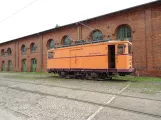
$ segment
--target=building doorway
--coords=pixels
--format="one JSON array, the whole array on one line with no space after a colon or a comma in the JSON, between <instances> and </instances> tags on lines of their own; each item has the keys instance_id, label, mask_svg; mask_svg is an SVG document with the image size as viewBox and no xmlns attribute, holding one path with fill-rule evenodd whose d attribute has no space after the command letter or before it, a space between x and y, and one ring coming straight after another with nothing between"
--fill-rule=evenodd
<instances>
[{"instance_id":1,"label":"building doorway","mask_svg":"<svg viewBox=\"0 0 161 120\"><path fill-rule=\"evenodd\" d=\"M26 59L23 59L22 62L22 72L27 72L27 68Z\"/></svg>"},{"instance_id":2,"label":"building doorway","mask_svg":"<svg viewBox=\"0 0 161 120\"><path fill-rule=\"evenodd\" d=\"M8 71L12 71L12 61L10 59L8 62Z\"/></svg>"},{"instance_id":3,"label":"building doorway","mask_svg":"<svg viewBox=\"0 0 161 120\"><path fill-rule=\"evenodd\" d=\"M32 58L34 59L31 59L31 70L32 72L36 72L37 62L36 58Z\"/></svg>"},{"instance_id":4,"label":"building doorway","mask_svg":"<svg viewBox=\"0 0 161 120\"><path fill-rule=\"evenodd\" d=\"M3 71L7 70L5 68L5 61L2 61L2 71Z\"/></svg>"}]
</instances>

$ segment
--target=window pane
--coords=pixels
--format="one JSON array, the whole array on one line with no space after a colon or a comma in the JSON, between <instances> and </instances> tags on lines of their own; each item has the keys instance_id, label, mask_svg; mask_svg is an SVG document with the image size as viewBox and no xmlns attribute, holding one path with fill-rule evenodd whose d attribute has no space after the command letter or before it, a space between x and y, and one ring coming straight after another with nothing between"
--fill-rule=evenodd
<instances>
[{"instance_id":1,"label":"window pane","mask_svg":"<svg viewBox=\"0 0 161 120\"><path fill-rule=\"evenodd\" d=\"M11 55L12 53L11 48L9 48L8 51L8 55Z\"/></svg>"},{"instance_id":2,"label":"window pane","mask_svg":"<svg viewBox=\"0 0 161 120\"><path fill-rule=\"evenodd\" d=\"M55 47L55 45L54 40L51 40L49 44L49 48L51 49Z\"/></svg>"},{"instance_id":3,"label":"window pane","mask_svg":"<svg viewBox=\"0 0 161 120\"><path fill-rule=\"evenodd\" d=\"M32 44L32 52L35 52L36 50L36 44Z\"/></svg>"},{"instance_id":4,"label":"window pane","mask_svg":"<svg viewBox=\"0 0 161 120\"><path fill-rule=\"evenodd\" d=\"M5 56L5 53L3 48L1 51L1 56Z\"/></svg>"},{"instance_id":5,"label":"window pane","mask_svg":"<svg viewBox=\"0 0 161 120\"><path fill-rule=\"evenodd\" d=\"M22 47L22 54L25 54L27 50L26 46L24 44Z\"/></svg>"},{"instance_id":6,"label":"window pane","mask_svg":"<svg viewBox=\"0 0 161 120\"><path fill-rule=\"evenodd\" d=\"M124 54L124 45L118 45L118 54Z\"/></svg>"},{"instance_id":7,"label":"window pane","mask_svg":"<svg viewBox=\"0 0 161 120\"><path fill-rule=\"evenodd\" d=\"M52 59L53 57L53 52L48 52L48 59Z\"/></svg>"},{"instance_id":8,"label":"window pane","mask_svg":"<svg viewBox=\"0 0 161 120\"><path fill-rule=\"evenodd\" d=\"M102 40L103 39L102 32L98 31L95 31L92 35L92 40L95 41Z\"/></svg>"},{"instance_id":9,"label":"window pane","mask_svg":"<svg viewBox=\"0 0 161 120\"><path fill-rule=\"evenodd\" d=\"M25 46L23 46L23 52L27 51L26 50Z\"/></svg>"},{"instance_id":10,"label":"window pane","mask_svg":"<svg viewBox=\"0 0 161 120\"><path fill-rule=\"evenodd\" d=\"M71 44L71 40L69 36L67 36L64 40L64 45L70 45Z\"/></svg>"},{"instance_id":11,"label":"window pane","mask_svg":"<svg viewBox=\"0 0 161 120\"><path fill-rule=\"evenodd\" d=\"M131 39L131 37L132 37L130 28L127 26L122 26L124 27L120 27L117 32L117 39L126 40L127 39Z\"/></svg>"},{"instance_id":12,"label":"window pane","mask_svg":"<svg viewBox=\"0 0 161 120\"><path fill-rule=\"evenodd\" d=\"M34 43L32 46L32 51L34 51Z\"/></svg>"}]
</instances>

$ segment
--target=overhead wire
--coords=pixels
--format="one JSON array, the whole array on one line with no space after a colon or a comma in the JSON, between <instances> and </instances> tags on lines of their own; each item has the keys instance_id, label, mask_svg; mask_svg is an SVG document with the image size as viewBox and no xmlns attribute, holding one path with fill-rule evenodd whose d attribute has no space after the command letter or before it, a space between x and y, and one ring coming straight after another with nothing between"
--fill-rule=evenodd
<instances>
[{"instance_id":1,"label":"overhead wire","mask_svg":"<svg viewBox=\"0 0 161 120\"><path fill-rule=\"evenodd\" d=\"M93 30L97 30L96 29L90 26L85 24L86 23L81 22L77 22L84 26L90 29L91 30L90 34L86 36L83 40L85 40L89 35L90 37L90 35ZM95 40L96 40L96 38L92 39Z\"/></svg>"},{"instance_id":2,"label":"overhead wire","mask_svg":"<svg viewBox=\"0 0 161 120\"><path fill-rule=\"evenodd\" d=\"M31 5L37 1L39 0L35 0L26 5L22 8L18 10L12 14L0 21L1 24L3 22L15 15L23 10Z\"/></svg>"},{"instance_id":3,"label":"overhead wire","mask_svg":"<svg viewBox=\"0 0 161 120\"><path fill-rule=\"evenodd\" d=\"M31 5L37 1L39 0L35 0L26 5L22 8L18 10L12 14L0 21L0 25L2 23L13 16L20 12ZM78 23L92 30L92 31L95 30L95 29L90 26L87 25L82 22L78 22L77 21L76 25L74 25L72 29L74 29L77 25L77 23ZM85 37L84 41L85 40L90 34L86 37ZM73 39L71 38L70 38L71 40ZM68 34L67 35L69 38Z\"/></svg>"},{"instance_id":4,"label":"overhead wire","mask_svg":"<svg viewBox=\"0 0 161 120\"><path fill-rule=\"evenodd\" d=\"M88 28L92 30L94 30L94 28L83 23L81 22L77 22Z\"/></svg>"}]
</instances>

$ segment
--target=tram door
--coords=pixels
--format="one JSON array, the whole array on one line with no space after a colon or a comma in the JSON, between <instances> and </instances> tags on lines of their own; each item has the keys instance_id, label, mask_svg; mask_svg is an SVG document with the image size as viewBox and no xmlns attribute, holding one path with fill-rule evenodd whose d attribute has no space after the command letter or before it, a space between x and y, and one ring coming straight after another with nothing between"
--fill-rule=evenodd
<instances>
[{"instance_id":1,"label":"tram door","mask_svg":"<svg viewBox=\"0 0 161 120\"><path fill-rule=\"evenodd\" d=\"M108 45L108 68L115 68L116 67L115 56L115 45Z\"/></svg>"}]
</instances>

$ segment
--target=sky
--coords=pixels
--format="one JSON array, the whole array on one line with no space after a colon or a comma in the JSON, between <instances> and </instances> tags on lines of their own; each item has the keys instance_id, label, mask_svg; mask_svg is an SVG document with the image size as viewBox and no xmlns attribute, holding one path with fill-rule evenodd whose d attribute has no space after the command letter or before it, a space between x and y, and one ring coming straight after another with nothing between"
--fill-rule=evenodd
<instances>
[{"instance_id":1,"label":"sky","mask_svg":"<svg viewBox=\"0 0 161 120\"><path fill-rule=\"evenodd\" d=\"M150 2L154 1L156 0L101 0L97 0L99 1L91 0L0 0L0 43L18 38L29 35L35 33L36 33L53 28L58 24L60 26L76 22L87 19L105 14L116 11L131 7Z\"/></svg>"}]
</instances>

